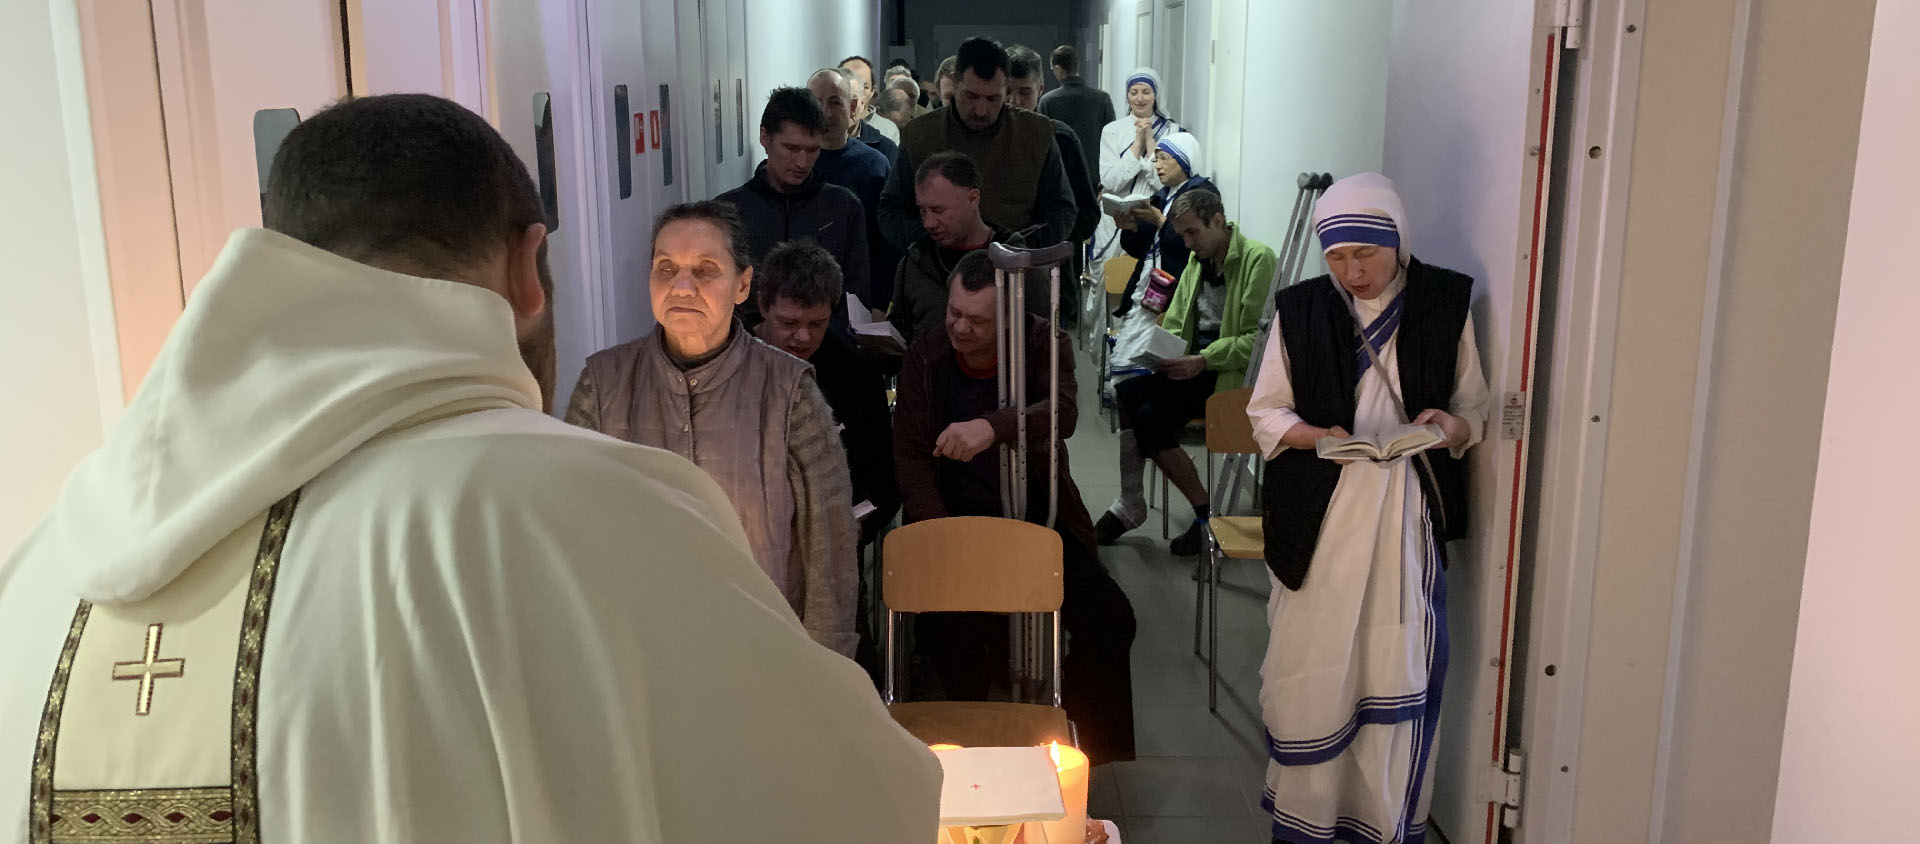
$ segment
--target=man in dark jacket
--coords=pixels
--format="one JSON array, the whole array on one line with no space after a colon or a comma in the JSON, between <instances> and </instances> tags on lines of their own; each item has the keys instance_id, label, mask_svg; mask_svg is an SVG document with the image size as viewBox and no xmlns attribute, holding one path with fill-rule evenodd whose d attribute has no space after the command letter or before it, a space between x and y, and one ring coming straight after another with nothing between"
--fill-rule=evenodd
<instances>
[{"instance_id":1,"label":"man in dark jacket","mask_svg":"<svg viewBox=\"0 0 1920 844\"><path fill-rule=\"evenodd\" d=\"M1063 45L1053 51L1051 61L1052 69L1061 86L1041 95L1037 112L1069 125L1080 140L1081 150L1092 150L1097 154L1086 156L1085 163L1090 179L1094 184L1098 183L1098 147L1104 127L1116 119L1112 98L1106 92L1088 85L1080 75L1077 54L1073 47Z\"/></svg>"},{"instance_id":2,"label":"man in dark jacket","mask_svg":"<svg viewBox=\"0 0 1920 844\"><path fill-rule=\"evenodd\" d=\"M841 267L846 289L867 301L871 295L866 219L859 200L850 190L826 183L815 167L828 121L818 101L805 88L783 87L773 92L762 114L760 140L768 155L748 182L716 197L736 207L746 229L749 256L756 265L779 243L807 239L827 250ZM751 328L760 322L756 293L740 306L738 315ZM843 299L835 305L835 330L850 333Z\"/></svg>"},{"instance_id":3,"label":"man in dark jacket","mask_svg":"<svg viewBox=\"0 0 1920 844\"><path fill-rule=\"evenodd\" d=\"M1073 232L1078 210L1050 119L1006 104L1010 62L1006 51L990 38L972 38L962 43L958 51L959 83L952 108L915 119L902 132L901 149L882 194L880 228L891 244L904 250L925 233L915 212L914 179L920 164L939 151L961 152L978 163L984 178L981 210L988 223L1017 232L1039 224L1042 228L1029 240L1038 245L1060 242Z\"/></svg>"},{"instance_id":4,"label":"man in dark jacket","mask_svg":"<svg viewBox=\"0 0 1920 844\"><path fill-rule=\"evenodd\" d=\"M1077 209L1074 225L1066 240L1082 244L1096 232L1101 216L1095 178L1089 175L1090 168L1075 130L1063 121L1049 117L1054 129L1054 139L1060 150ZM1016 44L1009 49L1010 63L1009 103L1018 108L1036 110L1044 88L1044 73L1040 56L1030 48ZM1062 322L1069 327L1077 323L1082 255L1077 251L1061 274L1070 281L1062 286Z\"/></svg>"},{"instance_id":5,"label":"man in dark jacket","mask_svg":"<svg viewBox=\"0 0 1920 844\"><path fill-rule=\"evenodd\" d=\"M909 344L922 335L937 332L944 323L948 296L947 283L962 257L995 242L1018 248L1028 245L1021 235L987 223L981 215L981 173L973 160L956 152L941 152L925 160L914 179L916 199L925 234L909 248L896 273L889 319ZM1048 280L1036 271L1028 277L1029 312L1046 313ZM1063 293L1069 282L1063 273Z\"/></svg>"},{"instance_id":6,"label":"man in dark jacket","mask_svg":"<svg viewBox=\"0 0 1920 844\"><path fill-rule=\"evenodd\" d=\"M895 458L906 523L951 516L1003 516L996 446L1013 444L1018 436L1017 420L1024 414L1030 455L1027 521L1044 524L1056 488L1058 505L1054 526L1063 541L1064 600L1061 620L1068 638L1062 703L1079 729L1080 745L1095 764L1132 759L1135 751L1130 659L1135 623L1130 601L1099 561L1090 518L1071 475L1066 444L1078 421L1073 353L1061 354L1059 371L1050 373L1049 342L1071 343L1045 320L1029 316L1014 342L1025 342L1027 367L1023 374L1031 403L1020 409L1000 409L997 397L997 324L993 269L984 250L964 257L952 276L945 327L915 340L904 359L895 414ZM1005 671L1007 624L997 617L963 614L926 614L917 619L916 634L951 699L984 699L989 679ZM1060 474L1054 479L1049 471L1049 429L1056 412Z\"/></svg>"},{"instance_id":7,"label":"man in dark jacket","mask_svg":"<svg viewBox=\"0 0 1920 844\"><path fill-rule=\"evenodd\" d=\"M870 275L884 280L859 294L866 307L885 313L893 287L885 280L899 261L899 253L886 244L877 229L877 215L880 196L892 162L884 154L848 135L848 116L856 100L857 79L844 68L826 68L815 72L806 85L822 105L829 125L822 137L822 150L814 168L827 183L843 187L853 192L860 201L865 215Z\"/></svg>"},{"instance_id":8,"label":"man in dark jacket","mask_svg":"<svg viewBox=\"0 0 1920 844\"><path fill-rule=\"evenodd\" d=\"M811 243L789 243L779 246L760 263L755 279L763 321L755 333L759 339L812 365L815 381L832 412L847 459L852 488L852 506L860 527L859 546L870 545L900 509L893 462L891 418L886 393L888 383L876 363L846 336L828 331L833 302L844 302L839 268L828 253ZM883 668L873 622L875 592L871 571L863 565L860 571L855 628L859 638L854 659L878 678Z\"/></svg>"}]
</instances>

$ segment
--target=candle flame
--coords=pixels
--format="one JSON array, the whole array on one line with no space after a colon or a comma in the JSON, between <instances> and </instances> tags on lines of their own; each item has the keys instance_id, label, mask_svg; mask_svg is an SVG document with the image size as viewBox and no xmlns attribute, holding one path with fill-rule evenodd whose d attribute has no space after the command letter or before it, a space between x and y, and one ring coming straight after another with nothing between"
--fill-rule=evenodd
<instances>
[{"instance_id":1,"label":"candle flame","mask_svg":"<svg viewBox=\"0 0 1920 844\"><path fill-rule=\"evenodd\" d=\"M962 746L951 744L946 744L935 744L930 746L930 750L937 752L944 751L962 749Z\"/></svg>"}]
</instances>

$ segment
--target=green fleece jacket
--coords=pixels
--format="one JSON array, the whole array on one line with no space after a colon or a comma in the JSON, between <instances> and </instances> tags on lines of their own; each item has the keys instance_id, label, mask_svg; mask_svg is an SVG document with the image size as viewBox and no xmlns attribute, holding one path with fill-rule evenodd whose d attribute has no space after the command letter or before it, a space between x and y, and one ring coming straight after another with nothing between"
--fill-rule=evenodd
<instances>
[{"instance_id":1,"label":"green fleece jacket","mask_svg":"<svg viewBox=\"0 0 1920 844\"><path fill-rule=\"evenodd\" d=\"M1218 372L1215 393L1223 392L1241 387L1254 350L1258 327L1276 270L1276 256L1270 248L1241 234L1236 224L1229 223L1231 238L1223 269L1226 291L1220 337L1198 352L1205 360L1207 370ZM1162 322L1163 328L1193 344L1197 329L1196 293L1201 284L1202 260L1197 257L1185 267Z\"/></svg>"}]
</instances>

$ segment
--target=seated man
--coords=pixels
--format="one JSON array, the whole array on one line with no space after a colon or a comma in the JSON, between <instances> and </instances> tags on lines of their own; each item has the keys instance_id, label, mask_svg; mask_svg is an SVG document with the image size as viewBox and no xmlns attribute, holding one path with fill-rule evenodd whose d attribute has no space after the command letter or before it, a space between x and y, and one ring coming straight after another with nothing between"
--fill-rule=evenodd
<instances>
[{"instance_id":1,"label":"seated man","mask_svg":"<svg viewBox=\"0 0 1920 844\"><path fill-rule=\"evenodd\" d=\"M974 161L961 153L941 152L927 158L914 178L921 223L927 233L911 245L897 270L888 318L910 344L924 334L939 332L947 317L948 280L962 257L995 242L1018 248L1027 245L1021 235L987 223L981 215L980 173ZM1029 311L1044 313L1047 307L1045 279L1035 272L1029 280ZM1063 274L1063 287L1072 282Z\"/></svg>"},{"instance_id":2,"label":"seated man","mask_svg":"<svg viewBox=\"0 0 1920 844\"><path fill-rule=\"evenodd\" d=\"M852 191L829 182L817 163L830 125L820 102L806 89L787 87L772 91L761 117L760 143L768 154L749 181L716 197L733 205L745 227L744 253L753 263L761 260L779 243L803 238L815 241L833 255L842 270L847 289L870 303L868 225L860 199ZM757 301L749 297L740 309L740 316L750 329L758 324ZM849 331L843 302L834 308L836 329Z\"/></svg>"},{"instance_id":3,"label":"seated man","mask_svg":"<svg viewBox=\"0 0 1920 844\"><path fill-rule=\"evenodd\" d=\"M851 339L826 331L831 303L844 300L839 269L829 254L813 244L795 243L778 246L760 266L758 274L760 306L765 319L755 334L760 340L812 364L817 385L834 414L847 453L852 483L852 502L872 504L873 511L862 518L861 544L869 543L898 510L899 498L893 472L891 419L887 403L885 377L870 356L860 351Z\"/></svg>"},{"instance_id":4,"label":"seated man","mask_svg":"<svg viewBox=\"0 0 1920 844\"><path fill-rule=\"evenodd\" d=\"M756 339L734 316L735 307L748 297L753 277L739 215L725 202L705 201L672 206L654 223L651 299L658 328L651 334L589 356L567 408L566 421L627 441L670 450L695 462L719 483L737 511L756 560L780 590L815 641L848 657L853 656L856 565L850 483L845 455L834 433L832 414L815 382L811 366Z\"/></svg>"},{"instance_id":5,"label":"seated man","mask_svg":"<svg viewBox=\"0 0 1920 844\"><path fill-rule=\"evenodd\" d=\"M1027 395L1039 398L1020 410L997 407L997 323L993 268L985 251L976 251L962 258L950 276L947 315L942 329L923 334L908 351L899 381L894 448L906 522L953 516L1003 516L996 446L1014 443L1019 415L1026 415L1030 459L1027 521L1045 523L1050 493L1048 434L1051 416L1057 409L1059 462L1057 530L1064 543L1064 598L1062 620L1068 639L1064 665L1064 706L1079 728L1080 744L1095 764L1133 759L1134 745L1130 651L1136 627L1131 605L1098 558L1091 521L1070 472L1066 443L1078 421L1073 353L1062 353L1058 373L1049 372L1048 343L1071 343L1044 320L1029 316L1015 341L1027 344ZM961 613L920 616L916 631L950 699L984 699L990 677L1005 675L1008 625L1000 617Z\"/></svg>"},{"instance_id":6,"label":"seated man","mask_svg":"<svg viewBox=\"0 0 1920 844\"><path fill-rule=\"evenodd\" d=\"M1208 189L1181 193L1168 210L1167 221L1198 260L1188 260L1160 326L1187 341L1188 354L1162 362L1157 372L1122 381L1115 390L1120 413L1122 500L1097 525L1101 544L1110 544L1144 520L1146 507L1142 486L1144 459L1152 459L1187 499L1196 516L1192 526L1169 544L1174 555L1189 556L1198 554L1209 512L1209 493L1177 437L1189 421L1204 416L1207 399L1215 393L1240 388L1244 381L1277 262L1272 249L1245 236L1225 217L1220 195Z\"/></svg>"}]
</instances>

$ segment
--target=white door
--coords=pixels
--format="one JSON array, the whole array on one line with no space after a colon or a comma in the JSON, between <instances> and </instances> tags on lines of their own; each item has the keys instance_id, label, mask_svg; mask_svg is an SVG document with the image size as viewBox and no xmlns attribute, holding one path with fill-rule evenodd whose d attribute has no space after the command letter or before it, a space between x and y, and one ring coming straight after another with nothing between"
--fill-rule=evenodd
<instances>
[{"instance_id":1,"label":"white door","mask_svg":"<svg viewBox=\"0 0 1920 844\"><path fill-rule=\"evenodd\" d=\"M577 0L491 0L490 13L491 50L489 118L523 159L540 189L549 227L548 258L553 276L556 341L555 410L562 409L587 355L612 344L612 333L602 318L591 256L596 229L592 191L596 188L583 109L598 105L583 88L581 59L585 47L574 39L583 8Z\"/></svg>"},{"instance_id":2,"label":"white door","mask_svg":"<svg viewBox=\"0 0 1920 844\"><path fill-rule=\"evenodd\" d=\"M591 193L597 210L593 281L601 319L615 344L646 334L654 324L646 285L650 254L650 225L662 189L656 171L661 153L652 148L650 136L657 121L657 89L648 73L647 0L594 0L589 29L593 87L587 112L595 128L592 158L596 161Z\"/></svg>"},{"instance_id":3,"label":"white door","mask_svg":"<svg viewBox=\"0 0 1920 844\"><path fill-rule=\"evenodd\" d=\"M1454 543L1447 578L1451 652L1435 766L1432 817L1455 844L1493 844L1519 815L1506 806L1517 744L1511 718L1516 675L1514 624L1522 573L1531 437L1526 421L1541 355L1537 337L1546 271L1544 255L1553 141L1553 99L1559 72L1558 31L1528 2L1477 5L1472 12L1415 2L1396 3L1388 80L1385 168L1407 204L1413 246L1421 260L1467 273L1476 279L1473 317L1485 372L1496 404L1483 443L1469 454L1472 531L1465 541Z\"/></svg>"},{"instance_id":4,"label":"white door","mask_svg":"<svg viewBox=\"0 0 1920 844\"><path fill-rule=\"evenodd\" d=\"M1185 104L1186 21L1187 7L1185 0L1168 0L1165 10L1165 17L1160 46L1160 59L1156 68L1162 76L1162 110L1186 126L1199 124L1186 122L1196 119L1184 110Z\"/></svg>"},{"instance_id":5,"label":"white door","mask_svg":"<svg viewBox=\"0 0 1920 844\"><path fill-rule=\"evenodd\" d=\"M746 0L727 0L728 13L726 77L723 83L730 110L727 116L729 127L725 141L728 160L723 188L730 188L747 181L759 159L757 124L760 109L746 90L748 62ZM837 60L837 56L822 59L823 63Z\"/></svg>"},{"instance_id":6,"label":"white door","mask_svg":"<svg viewBox=\"0 0 1920 844\"><path fill-rule=\"evenodd\" d=\"M345 0L351 91L356 95L410 92L430 93L452 99L483 115L487 111L486 25L484 0Z\"/></svg>"},{"instance_id":7,"label":"white door","mask_svg":"<svg viewBox=\"0 0 1920 844\"><path fill-rule=\"evenodd\" d=\"M261 225L263 154L270 159L278 138L255 139L256 116L265 111L264 131L284 133L288 108L304 117L347 94L337 3L326 0L290 0L269 4L235 0L154 0L151 7L180 251L181 276L188 294L203 276L233 229Z\"/></svg>"}]
</instances>

